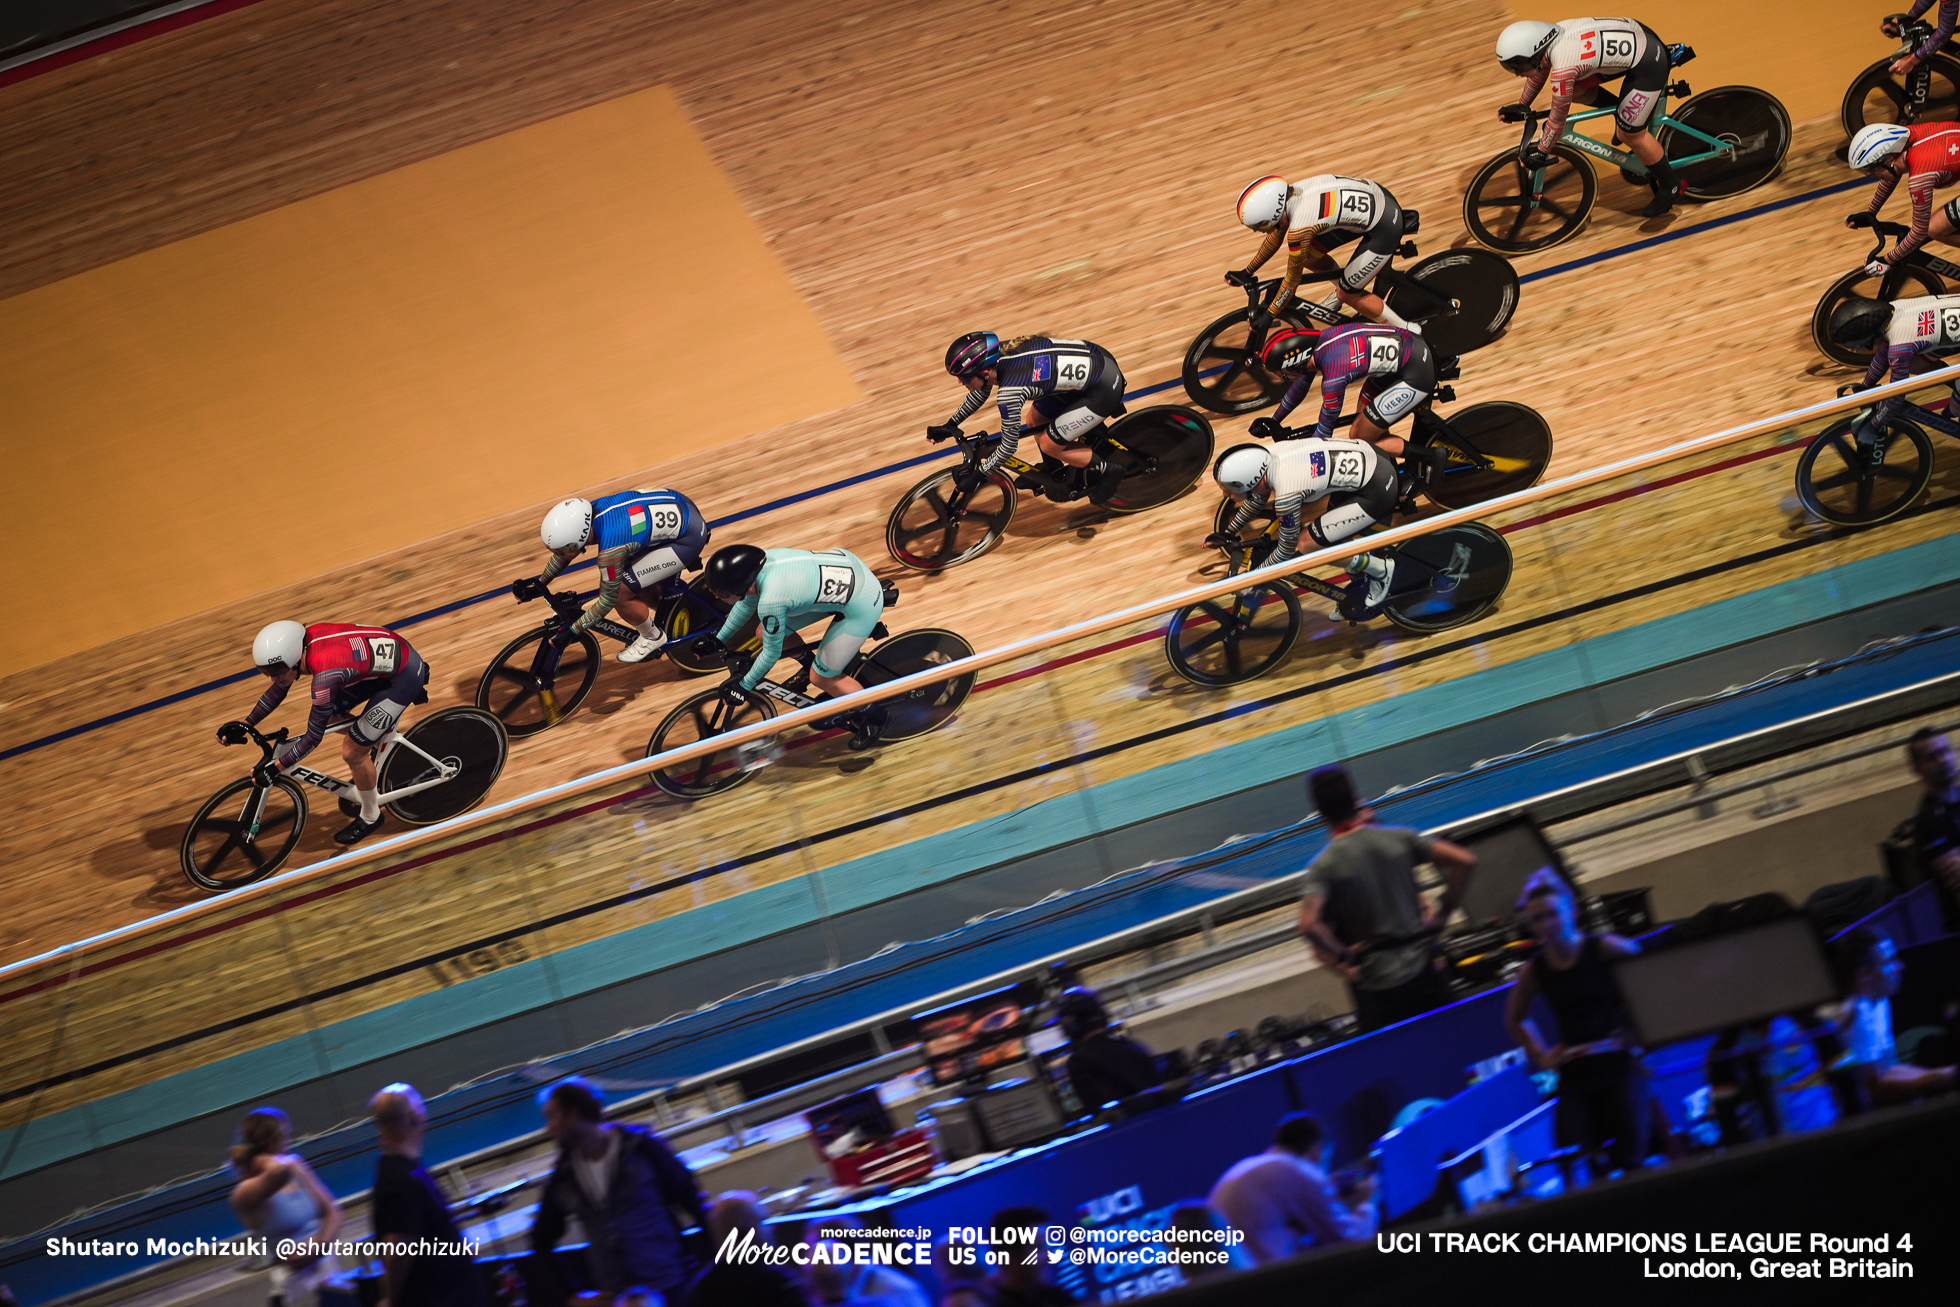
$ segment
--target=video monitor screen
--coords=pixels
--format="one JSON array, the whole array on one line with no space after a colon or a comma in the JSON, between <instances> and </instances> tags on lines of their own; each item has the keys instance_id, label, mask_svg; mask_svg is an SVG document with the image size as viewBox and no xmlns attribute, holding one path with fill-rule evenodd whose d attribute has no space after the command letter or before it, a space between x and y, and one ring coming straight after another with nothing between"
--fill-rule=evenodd
<instances>
[{"instance_id":1,"label":"video monitor screen","mask_svg":"<svg viewBox=\"0 0 1960 1307\"><path fill-rule=\"evenodd\" d=\"M1020 1061L1028 1055L1025 1042L1040 995L1039 985L1023 981L937 1009L913 1015L910 1019L934 1085L948 1085L975 1078L992 1068Z\"/></svg>"},{"instance_id":2,"label":"video monitor screen","mask_svg":"<svg viewBox=\"0 0 1960 1307\"><path fill-rule=\"evenodd\" d=\"M1453 841L1475 853L1479 861L1470 878L1461 906L1472 926L1508 923L1516 919L1516 901L1529 877L1542 868L1567 879L1568 889L1572 887L1556 850L1530 817L1521 815Z\"/></svg>"},{"instance_id":3,"label":"video monitor screen","mask_svg":"<svg viewBox=\"0 0 1960 1307\"><path fill-rule=\"evenodd\" d=\"M1827 1003L1839 997L1822 948L1806 917L1793 917L1624 960L1615 965L1615 975L1642 1043L1653 1047Z\"/></svg>"}]
</instances>

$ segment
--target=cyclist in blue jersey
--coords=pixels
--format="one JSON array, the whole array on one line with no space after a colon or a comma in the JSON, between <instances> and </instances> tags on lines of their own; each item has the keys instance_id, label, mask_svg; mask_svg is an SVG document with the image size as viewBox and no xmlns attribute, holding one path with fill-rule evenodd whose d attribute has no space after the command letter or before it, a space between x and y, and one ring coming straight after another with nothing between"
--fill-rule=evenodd
<instances>
[{"instance_id":1,"label":"cyclist in blue jersey","mask_svg":"<svg viewBox=\"0 0 1960 1307\"><path fill-rule=\"evenodd\" d=\"M561 502L545 516L540 535L551 556L539 577L514 580L511 593L522 603L542 596L554 580L596 539L601 580L600 594L577 621L553 637L567 644L615 609L640 632L639 637L617 655L619 662L638 663L657 653L668 641L642 596L684 569L695 570L711 533L705 518L689 497L668 488L629 489L591 502L577 497Z\"/></svg>"},{"instance_id":2,"label":"cyclist in blue jersey","mask_svg":"<svg viewBox=\"0 0 1960 1307\"><path fill-rule=\"evenodd\" d=\"M706 585L734 605L710 648L724 650L752 618L757 624L761 648L745 670L722 685L724 700L740 706L780 659L787 634L827 616L834 618L817 647L810 681L832 698L853 693L864 687L845 672L878 625L885 605L883 583L862 560L845 550L764 549L747 544L724 547L710 557L705 576ZM876 704L833 720L852 730L851 749L861 750L875 743L887 717L884 705Z\"/></svg>"},{"instance_id":3,"label":"cyclist in blue jersey","mask_svg":"<svg viewBox=\"0 0 1960 1307\"><path fill-rule=\"evenodd\" d=\"M1105 421L1125 414L1125 379L1111 352L1090 342L1033 335L1003 341L992 332L964 334L947 349L945 369L965 386L969 394L945 424L927 429L934 440L958 435L961 422L979 410L997 385L1001 430L998 444L979 468L954 474L957 489L969 493L1014 454L1023 432L1035 432L1041 453L1078 471L1071 498L1089 495L1093 504L1107 503L1130 468L1095 447Z\"/></svg>"}]
</instances>

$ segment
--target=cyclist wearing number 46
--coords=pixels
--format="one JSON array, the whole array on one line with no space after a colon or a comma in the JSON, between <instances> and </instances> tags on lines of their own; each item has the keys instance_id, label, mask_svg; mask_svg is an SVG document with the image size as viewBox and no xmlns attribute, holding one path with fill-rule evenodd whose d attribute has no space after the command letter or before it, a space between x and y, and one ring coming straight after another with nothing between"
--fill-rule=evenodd
<instances>
[{"instance_id":1,"label":"cyclist wearing number 46","mask_svg":"<svg viewBox=\"0 0 1960 1307\"><path fill-rule=\"evenodd\" d=\"M982 407L997 384L1001 429L998 444L979 468L954 474L956 490L969 494L1015 453L1022 433L1034 430L1041 453L1079 471L1074 496L1088 494L1093 504L1107 503L1130 468L1124 463L1096 453L1092 439L1108 419L1123 416L1125 380L1113 354L1090 342L1033 335L1003 341L991 331L960 335L947 350L944 368L970 392L945 424L928 428L928 437L936 441L959 435L960 424Z\"/></svg>"},{"instance_id":2,"label":"cyclist wearing number 46","mask_svg":"<svg viewBox=\"0 0 1960 1307\"><path fill-rule=\"evenodd\" d=\"M639 631L639 637L615 656L622 663L638 663L658 652L668 640L641 596L684 569L695 569L711 534L703 515L688 497L670 489L653 488L626 491L591 501L575 497L559 503L544 518L540 535L551 556L539 577L514 580L511 593L522 603L545 595L549 582L562 573L597 536L601 585L598 597L574 623L559 630L552 638L566 645L615 609Z\"/></svg>"},{"instance_id":3,"label":"cyclist wearing number 46","mask_svg":"<svg viewBox=\"0 0 1960 1307\"><path fill-rule=\"evenodd\" d=\"M835 617L818 645L810 681L834 698L862 690L862 683L846 674L864 642L873 635L884 610L884 584L861 559L842 549L818 551L784 548L766 550L748 544L723 547L709 559L704 577L708 587L734 605L710 644L710 650L724 650L752 618L757 622L762 645L747 669L724 683L721 694L730 705L741 706L781 658L786 635L825 616ZM852 750L866 749L876 742L887 717L884 704L874 704L825 723L850 728Z\"/></svg>"},{"instance_id":4,"label":"cyclist wearing number 46","mask_svg":"<svg viewBox=\"0 0 1960 1307\"><path fill-rule=\"evenodd\" d=\"M1416 331L1368 287L1389 265L1405 234L1403 211L1387 188L1367 179L1322 174L1292 185L1277 176L1262 177L1244 189L1236 207L1243 225L1263 234L1263 240L1248 266L1225 274L1226 282L1246 288L1254 284L1259 271L1284 243L1288 251L1287 270L1272 305L1250 321L1254 332L1270 327L1273 316L1286 309L1308 269L1324 270L1334 265L1331 251L1359 237L1359 244L1335 280L1335 298L1326 304L1342 303L1372 321Z\"/></svg>"},{"instance_id":5,"label":"cyclist wearing number 46","mask_svg":"<svg viewBox=\"0 0 1960 1307\"><path fill-rule=\"evenodd\" d=\"M1525 20L1509 24L1498 37L1496 52L1500 65L1526 82L1517 102L1500 107L1499 116L1506 122L1523 122L1536 95L1550 81L1553 103L1536 147L1527 147L1521 161L1528 170L1549 166L1574 99L1599 107L1616 104L1616 136L1647 167L1654 198L1642 211L1643 217L1657 217L1671 210L1682 189L1663 149L1647 126L1666 84L1672 60L1667 45L1647 26L1624 17L1584 17L1552 23ZM1617 78L1624 78L1618 97L1599 84Z\"/></svg>"},{"instance_id":6,"label":"cyclist wearing number 46","mask_svg":"<svg viewBox=\"0 0 1960 1307\"><path fill-rule=\"evenodd\" d=\"M1880 276L1920 247L1929 238L1951 243L1960 227L1960 200L1951 201L1936 213L1933 208L1933 192L1960 179L1960 122L1930 122L1918 124L1868 124L1854 135L1847 150L1847 164L1854 170L1878 176L1866 209L1846 216L1846 227L1869 227L1902 178L1906 179L1912 207L1912 227L1893 248L1867 266L1867 275Z\"/></svg>"},{"instance_id":7,"label":"cyclist wearing number 46","mask_svg":"<svg viewBox=\"0 0 1960 1307\"><path fill-rule=\"evenodd\" d=\"M360 814L333 837L341 846L357 843L383 824L371 751L394 728L406 707L417 700L427 683L428 667L403 637L388 628L347 623L318 623L307 625L288 620L268 624L253 641L253 662L272 682L242 722L226 722L216 734L221 745L243 744L247 726L256 725L282 703L301 670L311 673L311 707L304 735L253 769L253 781L267 787L280 772L291 769L320 743L328 726L341 717L359 716L342 737L342 755L349 768L360 802Z\"/></svg>"}]
</instances>

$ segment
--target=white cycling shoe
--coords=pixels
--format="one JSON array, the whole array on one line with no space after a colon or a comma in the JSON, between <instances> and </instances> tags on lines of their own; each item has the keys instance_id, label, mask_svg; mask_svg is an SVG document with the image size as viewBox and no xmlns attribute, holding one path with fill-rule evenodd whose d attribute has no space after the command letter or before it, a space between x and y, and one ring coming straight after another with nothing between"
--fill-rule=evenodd
<instances>
[{"instance_id":1,"label":"white cycling shoe","mask_svg":"<svg viewBox=\"0 0 1960 1307\"><path fill-rule=\"evenodd\" d=\"M666 634L662 631L657 638L642 634L631 644L616 655L617 661L630 664L643 662L658 653L668 641Z\"/></svg>"},{"instance_id":2,"label":"white cycling shoe","mask_svg":"<svg viewBox=\"0 0 1960 1307\"><path fill-rule=\"evenodd\" d=\"M1365 621L1379 613L1389 596L1395 570L1395 559L1363 554L1348 561L1347 569L1355 581L1342 605L1342 616L1351 621ZM1365 580L1365 589L1359 584Z\"/></svg>"}]
</instances>

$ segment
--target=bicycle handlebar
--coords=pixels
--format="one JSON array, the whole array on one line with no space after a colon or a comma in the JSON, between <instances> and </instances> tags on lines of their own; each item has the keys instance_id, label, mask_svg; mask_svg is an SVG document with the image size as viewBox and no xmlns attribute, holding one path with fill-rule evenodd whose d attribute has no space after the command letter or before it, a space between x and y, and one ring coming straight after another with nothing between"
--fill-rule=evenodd
<instances>
[{"instance_id":1,"label":"bicycle handlebar","mask_svg":"<svg viewBox=\"0 0 1960 1307\"><path fill-rule=\"evenodd\" d=\"M235 724L242 727L254 743L258 744L262 751L265 760L270 760L280 746L287 742L291 729L284 726L269 734L263 734L250 724L239 720Z\"/></svg>"}]
</instances>

